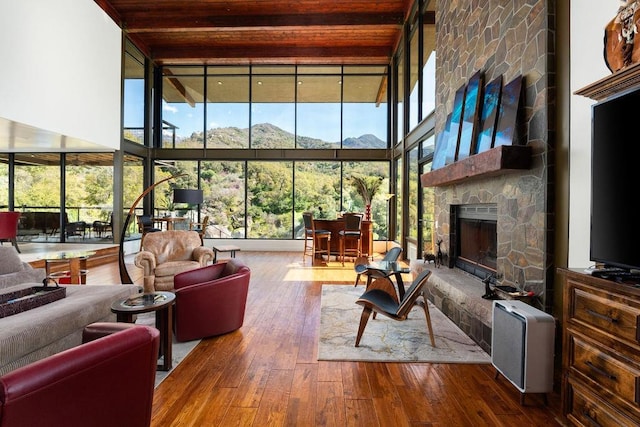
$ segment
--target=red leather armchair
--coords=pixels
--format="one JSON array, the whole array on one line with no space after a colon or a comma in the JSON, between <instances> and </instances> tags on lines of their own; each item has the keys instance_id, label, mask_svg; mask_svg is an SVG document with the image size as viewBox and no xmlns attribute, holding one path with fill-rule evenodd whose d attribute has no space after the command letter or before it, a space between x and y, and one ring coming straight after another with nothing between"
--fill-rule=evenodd
<instances>
[{"instance_id":1,"label":"red leather armchair","mask_svg":"<svg viewBox=\"0 0 640 427\"><path fill-rule=\"evenodd\" d=\"M159 342L159 333L157 329L141 325L117 326L111 330L106 323L89 325L89 334L82 337L91 341L17 369L0 377L0 426L63 426L68 427L83 426L123 426L140 427L150 425Z\"/></svg>"},{"instance_id":2,"label":"red leather armchair","mask_svg":"<svg viewBox=\"0 0 640 427\"><path fill-rule=\"evenodd\" d=\"M186 341L223 334L239 329L243 323L250 276L250 269L236 258L177 274L174 279L175 293L176 297L174 309L174 334L177 341Z\"/></svg>"}]
</instances>

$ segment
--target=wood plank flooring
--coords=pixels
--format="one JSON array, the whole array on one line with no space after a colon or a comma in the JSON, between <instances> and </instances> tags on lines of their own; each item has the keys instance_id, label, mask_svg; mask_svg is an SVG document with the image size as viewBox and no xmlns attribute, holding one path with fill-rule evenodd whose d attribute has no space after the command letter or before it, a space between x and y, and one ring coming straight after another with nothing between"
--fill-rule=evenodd
<instances>
[{"instance_id":1,"label":"wood plank flooring","mask_svg":"<svg viewBox=\"0 0 640 427\"><path fill-rule=\"evenodd\" d=\"M525 406L520 406L520 393L503 377L495 378L495 369L489 365L407 363L317 362L317 339L319 320L321 285L325 283L354 283L353 263L328 262L312 266L308 257L304 265L298 252L242 252L236 256L251 267L252 273L244 326L236 332L203 340L155 391L152 418L152 426L488 426L565 426L561 416L559 393L550 394L548 407L539 395L526 395ZM91 283L105 281L112 283L119 281L117 264L97 266L90 272ZM130 271L132 277L139 279L138 272Z\"/></svg>"}]
</instances>

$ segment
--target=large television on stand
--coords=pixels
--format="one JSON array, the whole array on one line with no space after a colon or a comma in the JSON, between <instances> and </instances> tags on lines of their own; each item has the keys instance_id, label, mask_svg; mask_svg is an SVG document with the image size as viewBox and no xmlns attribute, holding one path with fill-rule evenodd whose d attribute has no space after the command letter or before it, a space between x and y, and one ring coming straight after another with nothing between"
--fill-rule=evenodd
<instances>
[{"instance_id":1,"label":"large television on stand","mask_svg":"<svg viewBox=\"0 0 640 427\"><path fill-rule=\"evenodd\" d=\"M636 206L640 192L640 88L613 96L597 103L592 106L592 138L590 259L599 266L640 276L640 212Z\"/></svg>"}]
</instances>

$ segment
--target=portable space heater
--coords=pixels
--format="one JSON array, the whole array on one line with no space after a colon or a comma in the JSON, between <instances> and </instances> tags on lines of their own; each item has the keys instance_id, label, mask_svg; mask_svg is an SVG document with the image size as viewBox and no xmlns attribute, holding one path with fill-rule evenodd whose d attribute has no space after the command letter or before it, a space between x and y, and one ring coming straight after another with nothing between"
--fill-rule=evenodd
<instances>
[{"instance_id":1,"label":"portable space heater","mask_svg":"<svg viewBox=\"0 0 640 427\"><path fill-rule=\"evenodd\" d=\"M493 300L492 347L491 361L497 371L496 376L500 373L512 383L521 393L521 404L524 404L524 393L547 393L552 391L553 383L553 370L555 321L552 316L519 300Z\"/></svg>"}]
</instances>

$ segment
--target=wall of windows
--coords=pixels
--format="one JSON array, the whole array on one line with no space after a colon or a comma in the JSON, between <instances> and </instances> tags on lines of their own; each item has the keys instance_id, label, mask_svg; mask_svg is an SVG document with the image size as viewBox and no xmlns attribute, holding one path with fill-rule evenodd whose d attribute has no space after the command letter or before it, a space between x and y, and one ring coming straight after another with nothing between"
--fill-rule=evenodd
<instances>
[{"instance_id":1,"label":"wall of windows","mask_svg":"<svg viewBox=\"0 0 640 427\"><path fill-rule=\"evenodd\" d=\"M388 72L386 66L262 66L242 67L220 66L198 67L169 67L162 68L162 94L161 111L162 137L157 146L164 148L192 149L198 148L306 149L386 149L388 145L388 112L387 92ZM135 105L135 99L125 99Z\"/></svg>"},{"instance_id":2,"label":"wall of windows","mask_svg":"<svg viewBox=\"0 0 640 427\"><path fill-rule=\"evenodd\" d=\"M154 190L154 216L159 217L171 215L189 219L177 223L176 228L187 228L192 219L199 222L207 215L209 224L206 237L216 239L240 238L259 239L303 239L303 228L302 213L311 210L317 218L337 218L344 212L365 212L364 202L349 179L355 175L377 177L382 183L371 204L374 238L384 240L388 235L389 162L383 161L226 161L164 160L154 162L155 182L170 177L174 177ZM177 188L199 188L203 190L204 202L199 206L176 205L173 201L173 190Z\"/></svg>"}]
</instances>

